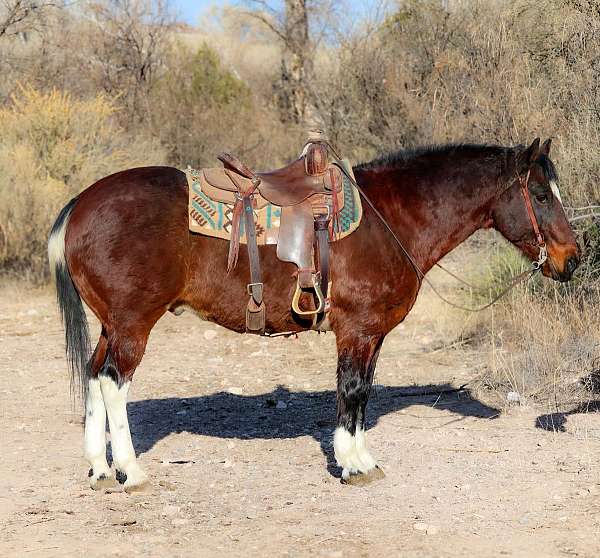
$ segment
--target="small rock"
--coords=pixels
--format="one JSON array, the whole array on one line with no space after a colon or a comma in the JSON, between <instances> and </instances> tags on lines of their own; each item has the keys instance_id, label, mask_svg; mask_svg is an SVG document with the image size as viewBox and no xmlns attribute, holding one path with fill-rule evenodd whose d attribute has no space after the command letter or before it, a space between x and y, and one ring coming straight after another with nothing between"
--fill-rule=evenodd
<instances>
[{"instance_id":1,"label":"small rock","mask_svg":"<svg viewBox=\"0 0 600 558\"><path fill-rule=\"evenodd\" d=\"M180 509L178 506L171 505L167 505L163 508L162 515L166 517L171 517L179 513Z\"/></svg>"},{"instance_id":2,"label":"small rock","mask_svg":"<svg viewBox=\"0 0 600 558\"><path fill-rule=\"evenodd\" d=\"M243 388L239 387L231 387L227 389L227 392L234 395L238 395L238 396L243 394Z\"/></svg>"},{"instance_id":3,"label":"small rock","mask_svg":"<svg viewBox=\"0 0 600 558\"><path fill-rule=\"evenodd\" d=\"M216 338L217 336L217 331L211 329L206 331L205 331L203 335L206 340L212 340Z\"/></svg>"},{"instance_id":4,"label":"small rock","mask_svg":"<svg viewBox=\"0 0 600 558\"><path fill-rule=\"evenodd\" d=\"M276 405L276 409L280 410L284 410L287 409L287 404L283 401L279 400Z\"/></svg>"},{"instance_id":5,"label":"small rock","mask_svg":"<svg viewBox=\"0 0 600 558\"><path fill-rule=\"evenodd\" d=\"M224 462L224 468L229 468L233 467L233 463L229 460L227 458Z\"/></svg>"},{"instance_id":6,"label":"small rock","mask_svg":"<svg viewBox=\"0 0 600 558\"><path fill-rule=\"evenodd\" d=\"M418 522L413 525L413 529L423 532L429 535L434 535L438 533L439 532L439 528L438 527L433 525L429 525L423 522Z\"/></svg>"},{"instance_id":7,"label":"small rock","mask_svg":"<svg viewBox=\"0 0 600 558\"><path fill-rule=\"evenodd\" d=\"M514 391L512 391L507 393L506 398L509 403L519 403L521 399L519 393Z\"/></svg>"}]
</instances>

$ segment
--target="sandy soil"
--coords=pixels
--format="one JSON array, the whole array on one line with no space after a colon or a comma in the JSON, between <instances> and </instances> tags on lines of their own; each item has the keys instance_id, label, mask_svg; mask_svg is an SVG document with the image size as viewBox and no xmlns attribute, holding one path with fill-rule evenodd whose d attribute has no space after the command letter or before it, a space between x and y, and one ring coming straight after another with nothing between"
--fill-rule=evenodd
<instances>
[{"instance_id":1,"label":"sandy soil","mask_svg":"<svg viewBox=\"0 0 600 558\"><path fill-rule=\"evenodd\" d=\"M435 393L471 380L482 363L476 355L443 348L427 313L427 296L420 300L413 315L385 341L370 405L369 443L388 477L368 487L341 486L330 447L334 416L334 336L309 333L292 340L238 336L187 314L163 318L153 332L145 358L136 375L129 408L133 437L142 465L152 476L152 490L145 494L97 493L88 488L82 450L81 410L71 400L63 350L62 331L51 294L18 287L0 288L0 556L409 556L545 556L596 556L600 555L600 415L580 414L553 417L563 431L553 433L541 428L549 419L529 407L502 413L466 393Z\"/></svg>"}]
</instances>

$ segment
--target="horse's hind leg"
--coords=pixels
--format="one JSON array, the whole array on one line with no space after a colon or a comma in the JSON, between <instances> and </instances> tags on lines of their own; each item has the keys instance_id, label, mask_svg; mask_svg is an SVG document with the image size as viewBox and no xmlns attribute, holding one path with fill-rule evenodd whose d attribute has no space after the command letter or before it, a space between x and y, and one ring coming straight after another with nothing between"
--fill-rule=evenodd
<instances>
[{"instance_id":1,"label":"horse's hind leg","mask_svg":"<svg viewBox=\"0 0 600 558\"><path fill-rule=\"evenodd\" d=\"M103 399L98 375L103 366L106 359L108 345L106 335L103 331L90 362L90 374L88 380L85 409L85 432L84 436L85 456L90 465L89 479L91 487L96 490L112 486L116 484L115 478L111 471L106 458L106 411Z\"/></svg>"},{"instance_id":2,"label":"horse's hind leg","mask_svg":"<svg viewBox=\"0 0 600 558\"><path fill-rule=\"evenodd\" d=\"M338 338L337 403L337 425L334 436L334 449L337 462L342 469L342 481L351 484L364 484L385 476L367 449L365 430L365 413L378 355L384 336L365 337Z\"/></svg>"},{"instance_id":3,"label":"horse's hind leg","mask_svg":"<svg viewBox=\"0 0 600 558\"><path fill-rule=\"evenodd\" d=\"M113 460L116 469L126 477L124 484L126 491L140 489L147 484L148 478L137 462L130 432L126 408L127 396L133 375L144 353L150 328L135 327L109 334L109 346L107 359L102 371L99 376L100 385L109 422Z\"/></svg>"}]
</instances>

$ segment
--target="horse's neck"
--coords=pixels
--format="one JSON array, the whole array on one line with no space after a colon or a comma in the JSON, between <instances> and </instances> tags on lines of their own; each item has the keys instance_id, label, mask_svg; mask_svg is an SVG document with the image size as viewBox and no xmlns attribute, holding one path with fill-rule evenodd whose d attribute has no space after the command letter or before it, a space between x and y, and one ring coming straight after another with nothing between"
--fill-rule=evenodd
<instances>
[{"instance_id":1,"label":"horse's neck","mask_svg":"<svg viewBox=\"0 0 600 558\"><path fill-rule=\"evenodd\" d=\"M442 258L474 233L478 229L489 226L489 216L490 206L497 189L496 180L491 172L489 177L481 176L476 181L468 171L463 174L458 172L443 180L432 176L423 176L418 178L408 175L403 176L402 170L380 170L376 172L359 173L364 180L366 193L373 203L384 215L387 222L423 271L426 272Z\"/></svg>"}]
</instances>

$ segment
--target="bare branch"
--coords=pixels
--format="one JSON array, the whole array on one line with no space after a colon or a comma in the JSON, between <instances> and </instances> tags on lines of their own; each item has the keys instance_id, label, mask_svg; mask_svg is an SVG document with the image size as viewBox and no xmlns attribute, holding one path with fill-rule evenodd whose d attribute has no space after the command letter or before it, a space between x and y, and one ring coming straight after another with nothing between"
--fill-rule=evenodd
<instances>
[{"instance_id":1,"label":"bare branch","mask_svg":"<svg viewBox=\"0 0 600 558\"><path fill-rule=\"evenodd\" d=\"M263 13L259 12L249 11L242 11L241 13L246 16L257 20L268 28L272 32L281 40L287 45L287 38L283 30L279 28L267 17Z\"/></svg>"},{"instance_id":2,"label":"bare branch","mask_svg":"<svg viewBox=\"0 0 600 558\"><path fill-rule=\"evenodd\" d=\"M572 223L583 220L588 219L600 218L600 213L589 213L591 214L581 215L570 219L568 220Z\"/></svg>"},{"instance_id":3,"label":"bare branch","mask_svg":"<svg viewBox=\"0 0 600 558\"><path fill-rule=\"evenodd\" d=\"M0 38L17 34L31 29L35 27L43 16L44 12L51 9L64 7L61 2L53 1L17 0L2 0L0 4Z\"/></svg>"}]
</instances>

